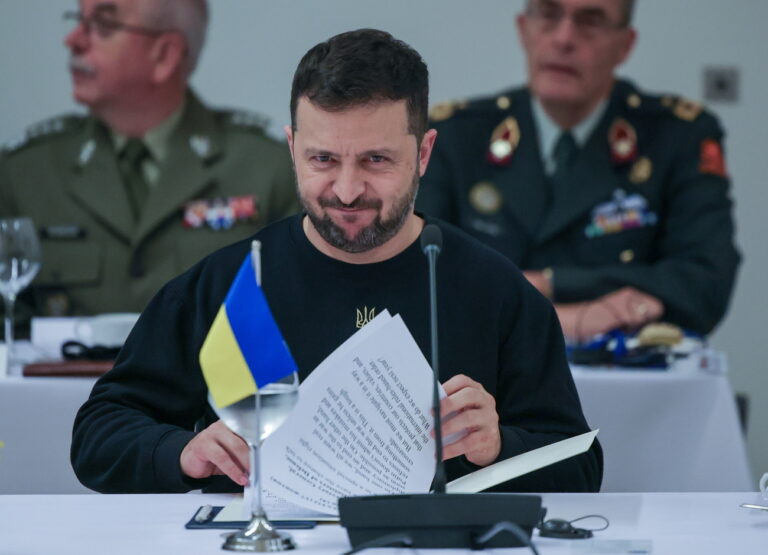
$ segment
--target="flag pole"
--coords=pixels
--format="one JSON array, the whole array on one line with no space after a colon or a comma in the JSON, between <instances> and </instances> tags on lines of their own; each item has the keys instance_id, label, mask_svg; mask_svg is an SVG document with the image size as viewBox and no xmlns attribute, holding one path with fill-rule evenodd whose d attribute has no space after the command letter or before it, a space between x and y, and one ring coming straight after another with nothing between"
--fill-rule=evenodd
<instances>
[{"instance_id":1,"label":"flag pole","mask_svg":"<svg viewBox=\"0 0 768 555\"><path fill-rule=\"evenodd\" d=\"M251 244L251 256L257 285L261 288L261 241L257 240L253 240Z\"/></svg>"}]
</instances>

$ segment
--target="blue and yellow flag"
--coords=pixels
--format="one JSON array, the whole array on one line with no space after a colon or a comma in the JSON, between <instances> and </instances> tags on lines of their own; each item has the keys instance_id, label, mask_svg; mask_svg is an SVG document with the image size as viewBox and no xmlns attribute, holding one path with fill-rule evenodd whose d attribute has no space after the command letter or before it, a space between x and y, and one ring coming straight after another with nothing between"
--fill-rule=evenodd
<instances>
[{"instance_id":1,"label":"blue and yellow flag","mask_svg":"<svg viewBox=\"0 0 768 555\"><path fill-rule=\"evenodd\" d=\"M204 377L214 401L218 407L223 408L255 393L258 389L289 375L298 369L286 345L270 310L262 290L257 283L252 263L252 257L249 253L239 270L207 335L199 354L199 361Z\"/></svg>"}]
</instances>

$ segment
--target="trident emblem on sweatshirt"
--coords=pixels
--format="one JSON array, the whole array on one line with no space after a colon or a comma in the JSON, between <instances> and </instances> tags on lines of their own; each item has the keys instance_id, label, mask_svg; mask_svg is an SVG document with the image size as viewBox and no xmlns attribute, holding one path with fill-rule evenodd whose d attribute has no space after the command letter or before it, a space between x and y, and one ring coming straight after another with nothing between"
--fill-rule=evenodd
<instances>
[{"instance_id":1,"label":"trident emblem on sweatshirt","mask_svg":"<svg viewBox=\"0 0 768 555\"><path fill-rule=\"evenodd\" d=\"M367 323L375 317L375 307L373 307L369 310L367 306L365 306L361 309L356 309L356 327L359 329L366 325Z\"/></svg>"}]
</instances>

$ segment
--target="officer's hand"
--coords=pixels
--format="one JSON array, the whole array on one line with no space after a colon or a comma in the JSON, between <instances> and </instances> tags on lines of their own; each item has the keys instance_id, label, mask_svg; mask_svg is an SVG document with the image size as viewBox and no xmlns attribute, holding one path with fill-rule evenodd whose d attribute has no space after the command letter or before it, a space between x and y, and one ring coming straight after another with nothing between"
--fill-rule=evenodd
<instances>
[{"instance_id":1,"label":"officer's hand","mask_svg":"<svg viewBox=\"0 0 768 555\"><path fill-rule=\"evenodd\" d=\"M485 466L495 461L501 451L501 440L494 397L485 390L482 385L464 375L456 375L442 385L448 396L441 401L440 415L441 419L452 413L457 413L451 418L443 421L442 429L443 437L466 430L466 435L457 441L444 447L444 460L463 455L471 462L480 466Z\"/></svg>"},{"instance_id":2,"label":"officer's hand","mask_svg":"<svg viewBox=\"0 0 768 555\"><path fill-rule=\"evenodd\" d=\"M663 304L655 297L631 287L624 287L601 298L597 301L604 303L607 309L613 312L624 328L633 330L649 322L658 320L664 312Z\"/></svg>"},{"instance_id":3,"label":"officer's hand","mask_svg":"<svg viewBox=\"0 0 768 555\"><path fill-rule=\"evenodd\" d=\"M249 456L248 447L244 440L232 432L220 419L195 436L184 448L180 457L180 465L184 474L192 478L206 478L213 475L226 475L236 483L245 486L248 482Z\"/></svg>"},{"instance_id":4,"label":"officer's hand","mask_svg":"<svg viewBox=\"0 0 768 555\"><path fill-rule=\"evenodd\" d=\"M551 279L551 273L542 271L532 270L527 270L523 272L524 277L543 295L551 300L553 293Z\"/></svg>"}]
</instances>

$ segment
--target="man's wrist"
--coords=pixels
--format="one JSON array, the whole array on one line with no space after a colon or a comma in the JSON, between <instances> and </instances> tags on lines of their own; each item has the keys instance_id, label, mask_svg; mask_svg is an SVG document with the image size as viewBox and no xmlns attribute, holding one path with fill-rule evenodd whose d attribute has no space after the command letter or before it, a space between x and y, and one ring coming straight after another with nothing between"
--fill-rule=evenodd
<instances>
[{"instance_id":1,"label":"man's wrist","mask_svg":"<svg viewBox=\"0 0 768 555\"><path fill-rule=\"evenodd\" d=\"M543 279L543 292L544 296L553 301L554 295L554 272L551 267L547 267L540 271Z\"/></svg>"}]
</instances>

